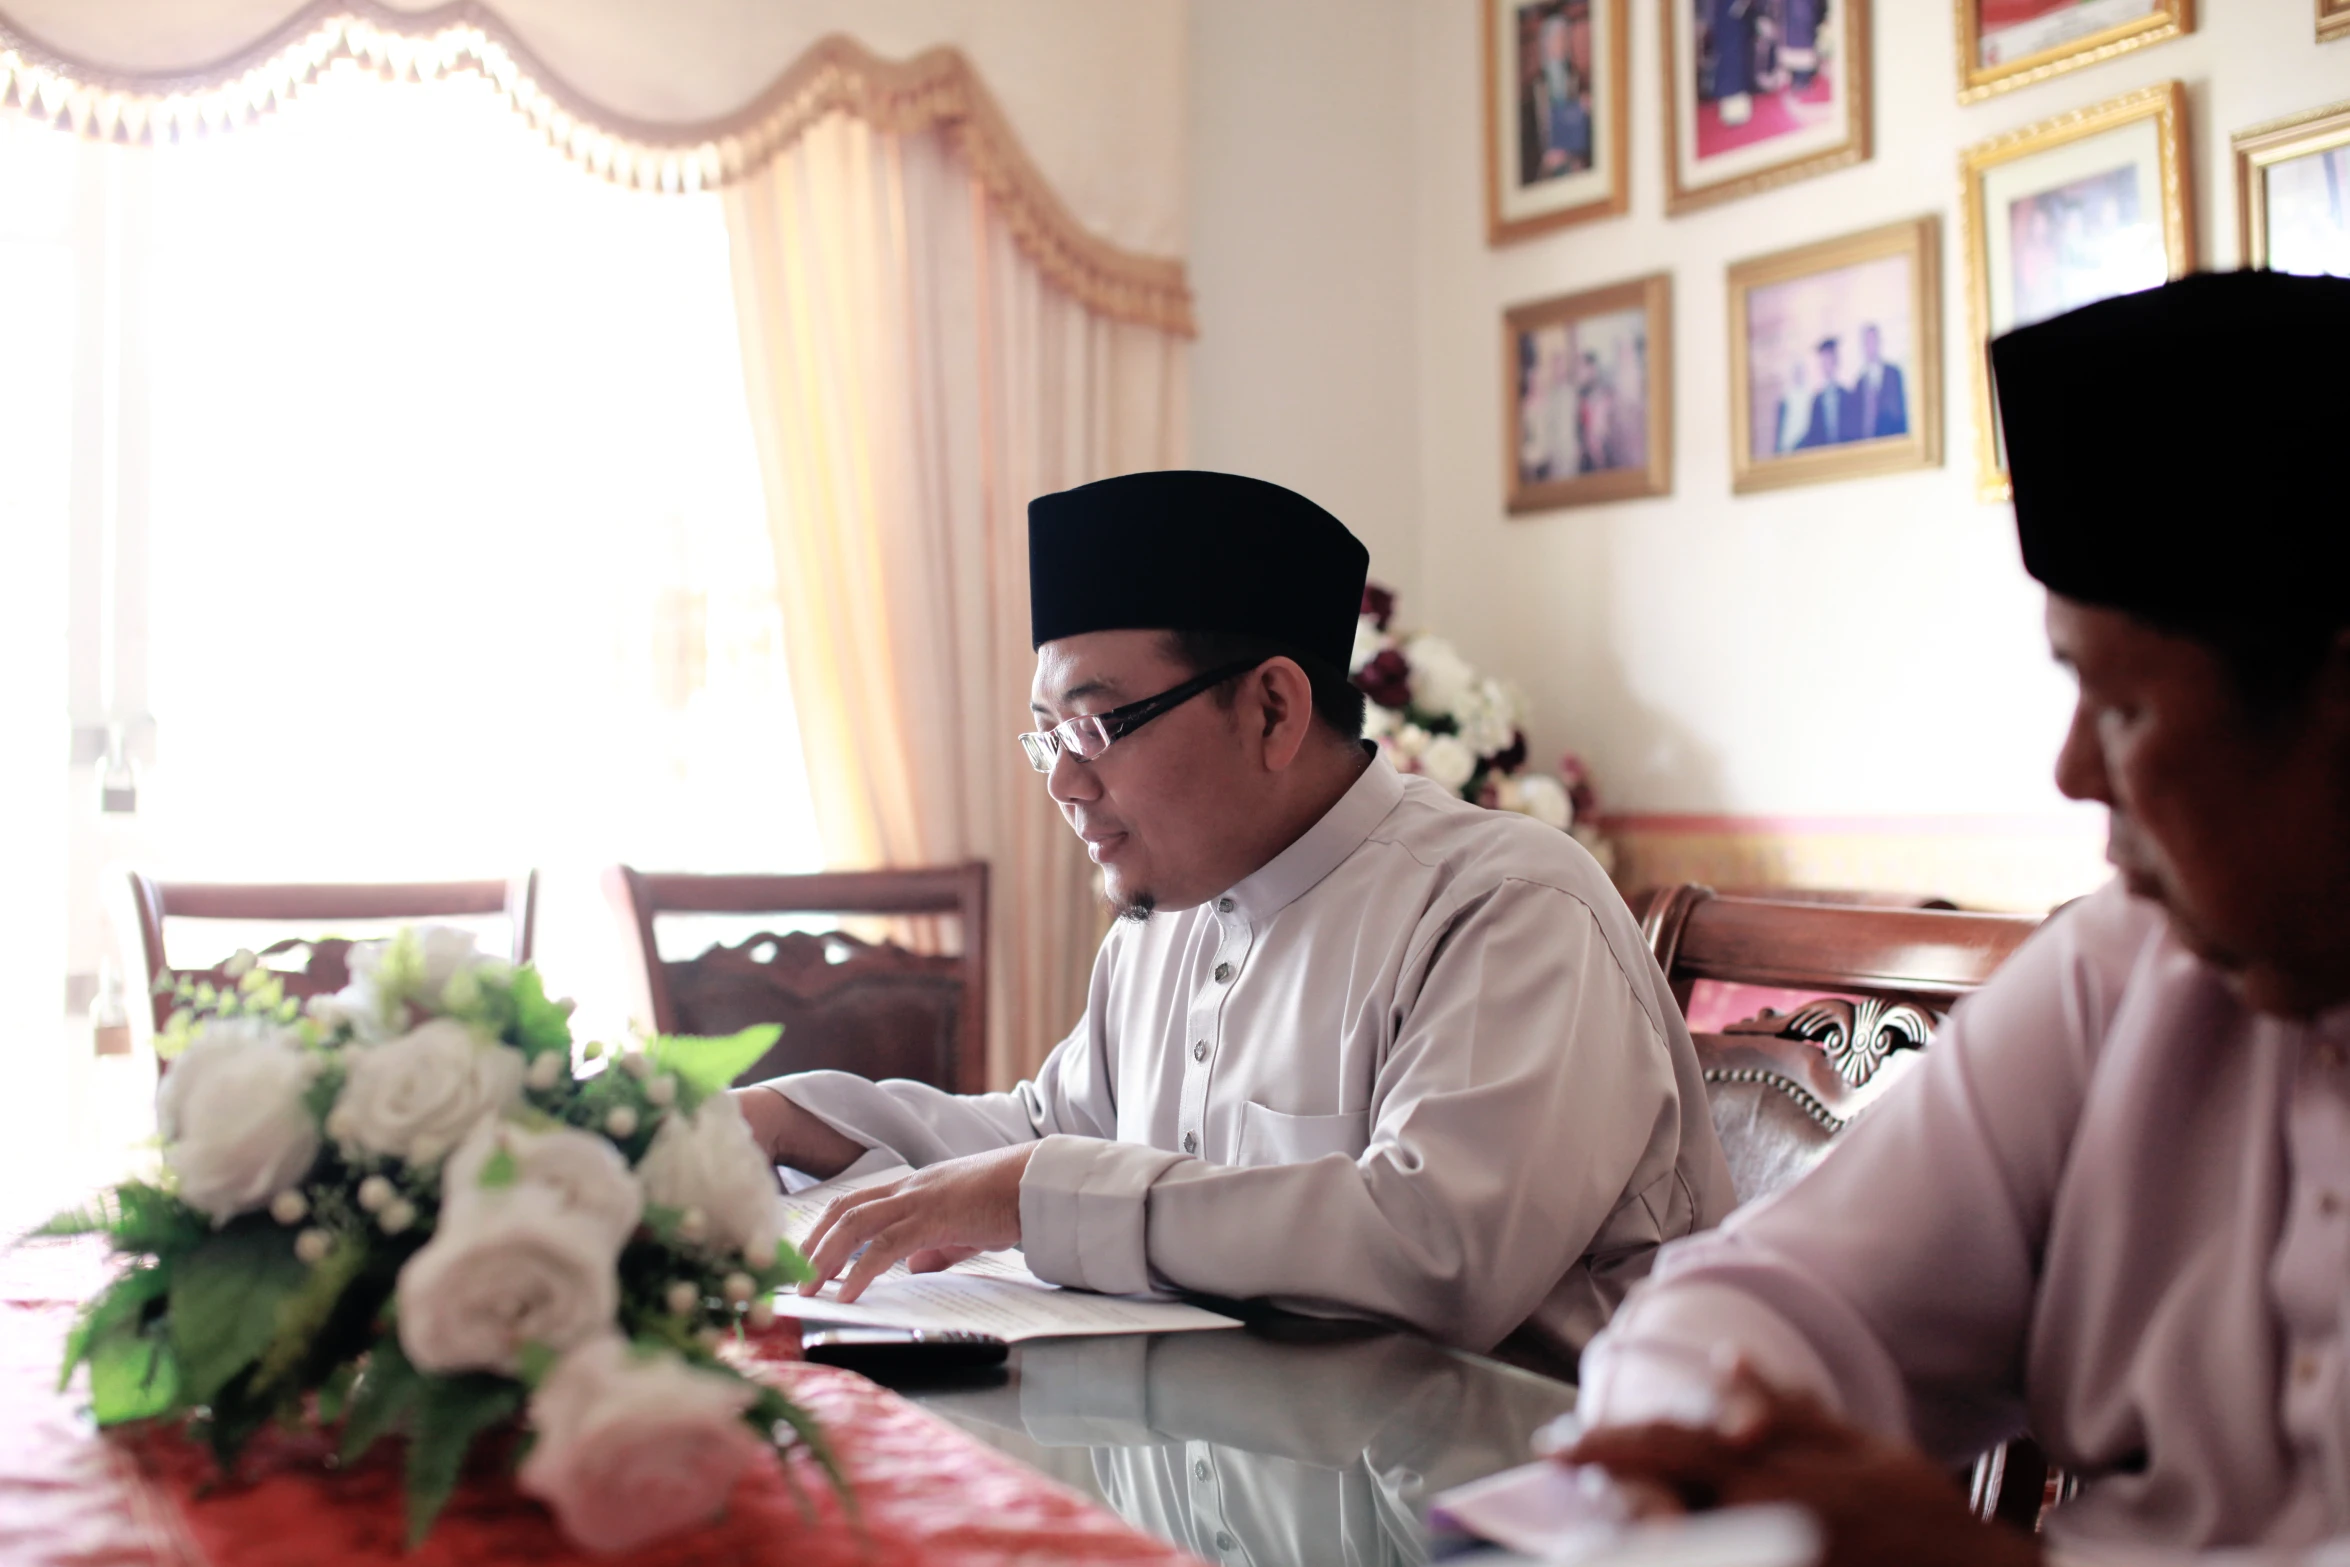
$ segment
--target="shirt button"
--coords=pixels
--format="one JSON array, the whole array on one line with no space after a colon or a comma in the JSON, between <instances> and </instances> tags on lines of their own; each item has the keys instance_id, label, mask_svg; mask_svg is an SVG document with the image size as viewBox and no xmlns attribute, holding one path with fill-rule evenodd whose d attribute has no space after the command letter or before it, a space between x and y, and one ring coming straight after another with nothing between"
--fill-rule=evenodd
<instances>
[{"instance_id":1,"label":"shirt button","mask_svg":"<svg viewBox=\"0 0 2350 1567\"><path fill-rule=\"evenodd\" d=\"M1220 913L1231 913L1235 907L1235 900L1228 896L1218 898L1217 908Z\"/></svg>"},{"instance_id":2,"label":"shirt button","mask_svg":"<svg viewBox=\"0 0 2350 1567\"><path fill-rule=\"evenodd\" d=\"M1197 1154L1198 1141L1196 1134L1191 1132L1186 1132L1183 1137L1182 1142L1183 1151L1187 1154Z\"/></svg>"},{"instance_id":3,"label":"shirt button","mask_svg":"<svg viewBox=\"0 0 2350 1567\"><path fill-rule=\"evenodd\" d=\"M1233 1536L1228 1532L1219 1530L1214 1538L1215 1549L1220 1553L1228 1553L1234 1548L1235 1542Z\"/></svg>"},{"instance_id":4,"label":"shirt button","mask_svg":"<svg viewBox=\"0 0 2350 1567\"><path fill-rule=\"evenodd\" d=\"M1234 972L1232 964L1228 963L1218 963L1213 972L1213 979L1219 984L1229 982Z\"/></svg>"},{"instance_id":5,"label":"shirt button","mask_svg":"<svg viewBox=\"0 0 2350 1567\"><path fill-rule=\"evenodd\" d=\"M2343 1206L2341 1198L2331 1190L2321 1192L2318 1204L2320 1214L2325 1217L2332 1218L2339 1216Z\"/></svg>"},{"instance_id":6,"label":"shirt button","mask_svg":"<svg viewBox=\"0 0 2350 1567\"><path fill-rule=\"evenodd\" d=\"M1204 1040L1195 1042L1192 1050L1193 1060L1204 1062L1209 1050L1208 1043ZM2328 1201L2332 1200L2329 1193Z\"/></svg>"},{"instance_id":7,"label":"shirt button","mask_svg":"<svg viewBox=\"0 0 2350 1567\"><path fill-rule=\"evenodd\" d=\"M1211 1467L1205 1459L1200 1459L1195 1462L1193 1473L1196 1479L1201 1482L1207 1482L1211 1477Z\"/></svg>"}]
</instances>

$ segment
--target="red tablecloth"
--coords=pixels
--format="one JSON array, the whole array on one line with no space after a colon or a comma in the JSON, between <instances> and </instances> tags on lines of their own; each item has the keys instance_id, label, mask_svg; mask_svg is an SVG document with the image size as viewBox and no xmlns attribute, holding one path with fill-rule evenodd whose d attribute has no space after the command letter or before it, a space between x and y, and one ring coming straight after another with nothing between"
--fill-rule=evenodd
<instances>
[{"instance_id":1,"label":"red tablecloth","mask_svg":"<svg viewBox=\"0 0 2350 1567\"><path fill-rule=\"evenodd\" d=\"M997 1564L1111 1563L1179 1567L1191 1558L853 1373L773 1357L755 1367L817 1412L843 1458L864 1515L861 1540L811 1463L798 1460L801 1490L815 1502L811 1519L776 1466L758 1470L739 1487L722 1521L621 1558L592 1558L567 1545L544 1510L492 1474L468 1477L422 1550L407 1555L396 1443L347 1472L324 1467L330 1444L314 1434L272 1432L255 1441L233 1482L224 1483L205 1452L166 1430L98 1435L79 1411L80 1393L55 1390L61 1343L76 1307L102 1279L100 1254L83 1243L35 1243L0 1259L0 1561L12 1567L305 1567L324 1562L386 1567L475 1567L508 1562L558 1567L595 1562L642 1567L993 1567Z\"/></svg>"}]
</instances>

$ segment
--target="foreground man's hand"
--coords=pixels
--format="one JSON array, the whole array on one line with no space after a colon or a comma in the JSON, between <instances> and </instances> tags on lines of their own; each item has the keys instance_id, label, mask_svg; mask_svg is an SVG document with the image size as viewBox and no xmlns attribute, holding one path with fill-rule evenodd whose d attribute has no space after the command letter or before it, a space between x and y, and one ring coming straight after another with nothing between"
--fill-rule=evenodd
<instances>
[{"instance_id":1,"label":"foreground man's hand","mask_svg":"<svg viewBox=\"0 0 2350 1567\"><path fill-rule=\"evenodd\" d=\"M2034 1540L1974 1518L1953 1479L1916 1449L1870 1435L1830 1414L1811 1399L1777 1392L1740 1365L1722 1401L1726 1416L1713 1428L1660 1424L1600 1428L1560 1455L1562 1462L1600 1465L1648 1505L1689 1510L1775 1502L1800 1504L1818 1519L1828 1543L1821 1567L1866 1567L1897 1562L1907 1567L2033 1567L2043 1559Z\"/></svg>"},{"instance_id":2,"label":"foreground man's hand","mask_svg":"<svg viewBox=\"0 0 2350 1567\"><path fill-rule=\"evenodd\" d=\"M847 1265L860 1246L866 1248L844 1278L839 1299L853 1302L873 1279L902 1259L916 1271L934 1271L976 1251L1011 1247L1020 1241L1020 1182L1035 1145L1030 1143L934 1164L889 1184L868 1188L836 1199L811 1232L804 1250L815 1272L800 1293L813 1294Z\"/></svg>"}]
</instances>

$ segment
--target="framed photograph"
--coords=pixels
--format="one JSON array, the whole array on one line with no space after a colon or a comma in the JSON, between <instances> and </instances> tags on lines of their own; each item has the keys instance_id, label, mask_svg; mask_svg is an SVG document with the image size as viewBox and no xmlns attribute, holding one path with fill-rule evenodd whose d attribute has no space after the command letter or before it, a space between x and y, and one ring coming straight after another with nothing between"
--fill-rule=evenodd
<instances>
[{"instance_id":1,"label":"framed photograph","mask_svg":"<svg viewBox=\"0 0 2350 1567\"><path fill-rule=\"evenodd\" d=\"M1678 213L1861 162L1870 156L1869 0L1659 0L1665 72L1667 212Z\"/></svg>"},{"instance_id":2,"label":"framed photograph","mask_svg":"<svg viewBox=\"0 0 2350 1567\"><path fill-rule=\"evenodd\" d=\"M2350 35L2350 0L2316 0L2317 22L2317 38L2321 43Z\"/></svg>"},{"instance_id":3,"label":"framed photograph","mask_svg":"<svg viewBox=\"0 0 2350 1567\"><path fill-rule=\"evenodd\" d=\"M1497 246L1564 226L1621 214L1629 210L1627 0L1483 0L1488 240Z\"/></svg>"},{"instance_id":4,"label":"framed photograph","mask_svg":"<svg viewBox=\"0 0 2350 1567\"><path fill-rule=\"evenodd\" d=\"M2294 273L2350 277L2350 102L2248 129L2232 137L2238 198L2239 254L2243 267Z\"/></svg>"},{"instance_id":5,"label":"framed photograph","mask_svg":"<svg viewBox=\"0 0 2350 1567\"><path fill-rule=\"evenodd\" d=\"M2152 287L2194 268L2193 217L2186 158L2186 101L2183 86L2175 80L2028 126L1965 150L1961 157L1978 484L1985 501L2005 500L2009 490L1993 402L1986 344L2002 332L2106 298Z\"/></svg>"},{"instance_id":6,"label":"framed photograph","mask_svg":"<svg viewBox=\"0 0 2350 1567\"><path fill-rule=\"evenodd\" d=\"M1662 273L1616 285L1517 306L1504 313L1504 470L1508 512L1513 514L1671 493L1671 278Z\"/></svg>"},{"instance_id":7,"label":"framed photograph","mask_svg":"<svg viewBox=\"0 0 2350 1567\"><path fill-rule=\"evenodd\" d=\"M2194 0L1956 0L1960 102L1965 103L2115 57L2126 52L2192 32ZM2346 0L2319 0L2319 5L2343 4Z\"/></svg>"},{"instance_id":8,"label":"framed photograph","mask_svg":"<svg viewBox=\"0 0 2350 1567\"><path fill-rule=\"evenodd\" d=\"M1929 216L1736 263L1728 270L1734 493L1941 465L1940 220Z\"/></svg>"}]
</instances>

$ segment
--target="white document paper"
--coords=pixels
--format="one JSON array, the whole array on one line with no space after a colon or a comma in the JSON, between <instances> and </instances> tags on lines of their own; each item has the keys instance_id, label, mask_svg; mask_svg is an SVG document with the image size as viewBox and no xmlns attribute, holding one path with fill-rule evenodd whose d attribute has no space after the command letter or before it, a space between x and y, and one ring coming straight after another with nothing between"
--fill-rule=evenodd
<instances>
[{"instance_id":1,"label":"white document paper","mask_svg":"<svg viewBox=\"0 0 2350 1567\"><path fill-rule=\"evenodd\" d=\"M820 1294L803 1297L791 1286L774 1297L778 1315L837 1325L983 1332L1013 1343L1036 1338L1198 1330L1239 1326L1235 1319L1178 1301L1150 1297L1110 1296L1062 1288L1035 1277L1017 1249L982 1253L941 1272L915 1275L900 1261L870 1283L854 1304L839 1301L839 1279L829 1282ZM803 1243L833 1199L905 1176L906 1168L893 1167L820 1184L780 1199L783 1232L796 1246Z\"/></svg>"},{"instance_id":2,"label":"white document paper","mask_svg":"<svg viewBox=\"0 0 2350 1567\"><path fill-rule=\"evenodd\" d=\"M1645 1521L1633 1519L1603 1472L1544 1460L1445 1491L1432 1499L1430 1522L1438 1530L1471 1535L1552 1567L1809 1567L1820 1559L1823 1544L1817 1524L1807 1513L1789 1506L1744 1507Z\"/></svg>"}]
</instances>

